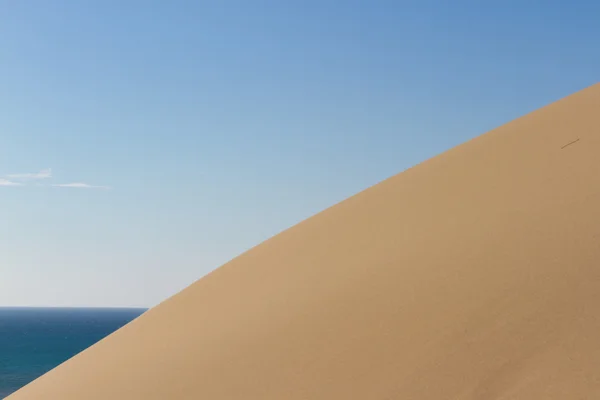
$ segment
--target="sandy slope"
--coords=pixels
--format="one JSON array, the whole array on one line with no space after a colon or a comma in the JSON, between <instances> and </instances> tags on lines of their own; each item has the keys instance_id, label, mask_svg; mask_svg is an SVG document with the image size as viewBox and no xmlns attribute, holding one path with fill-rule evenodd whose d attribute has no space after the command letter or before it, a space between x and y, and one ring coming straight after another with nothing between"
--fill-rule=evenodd
<instances>
[{"instance_id":1,"label":"sandy slope","mask_svg":"<svg viewBox=\"0 0 600 400\"><path fill-rule=\"evenodd\" d=\"M600 399L600 83L490 132L381 183L309 219L240 256L88 350L18 392L9 400L204 399L210 400L359 399Z\"/></svg>"}]
</instances>

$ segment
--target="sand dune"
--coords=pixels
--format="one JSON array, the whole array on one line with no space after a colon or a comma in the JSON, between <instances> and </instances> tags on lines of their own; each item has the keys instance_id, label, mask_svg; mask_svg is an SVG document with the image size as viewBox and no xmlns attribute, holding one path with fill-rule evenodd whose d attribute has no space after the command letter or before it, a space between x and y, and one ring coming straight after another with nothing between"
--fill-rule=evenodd
<instances>
[{"instance_id":1,"label":"sand dune","mask_svg":"<svg viewBox=\"0 0 600 400\"><path fill-rule=\"evenodd\" d=\"M600 83L465 143L366 190L280 234L239 256L120 330L11 396L10 400L48 399L77 400L135 399L285 400L378 399L600 399Z\"/></svg>"}]
</instances>

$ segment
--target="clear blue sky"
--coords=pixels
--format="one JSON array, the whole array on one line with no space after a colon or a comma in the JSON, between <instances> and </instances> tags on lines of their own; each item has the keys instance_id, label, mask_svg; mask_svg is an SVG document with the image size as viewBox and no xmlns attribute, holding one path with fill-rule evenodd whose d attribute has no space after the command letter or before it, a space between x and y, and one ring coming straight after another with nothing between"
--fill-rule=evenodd
<instances>
[{"instance_id":1,"label":"clear blue sky","mask_svg":"<svg viewBox=\"0 0 600 400\"><path fill-rule=\"evenodd\" d=\"M327 1L112 1L4 1L0 5L0 306L153 306L240 253L301 220L365 188L468 139L598 81L600 66L600 3L595 1Z\"/></svg>"}]
</instances>

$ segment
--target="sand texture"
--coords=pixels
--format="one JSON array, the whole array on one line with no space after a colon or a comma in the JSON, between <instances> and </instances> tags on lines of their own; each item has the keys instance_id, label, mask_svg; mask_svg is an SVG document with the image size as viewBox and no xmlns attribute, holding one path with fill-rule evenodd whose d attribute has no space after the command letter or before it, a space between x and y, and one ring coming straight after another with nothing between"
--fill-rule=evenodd
<instances>
[{"instance_id":1,"label":"sand texture","mask_svg":"<svg viewBox=\"0 0 600 400\"><path fill-rule=\"evenodd\" d=\"M113 334L11 396L10 400L204 399L209 400L389 400L600 399L600 84L596 84L452 149L376 185L308 219L239 256Z\"/></svg>"}]
</instances>

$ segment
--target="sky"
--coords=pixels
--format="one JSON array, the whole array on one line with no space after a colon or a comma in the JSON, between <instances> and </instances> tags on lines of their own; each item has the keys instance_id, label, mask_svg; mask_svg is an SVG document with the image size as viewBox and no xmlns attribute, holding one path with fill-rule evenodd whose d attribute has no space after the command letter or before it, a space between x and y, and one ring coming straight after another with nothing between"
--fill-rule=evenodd
<instances>
[{"instance_id":1,"label":"sky","mask_svg":"<svg viewBox=\"0 0 600 400\"><path fill-rule=\"evenodd\" d=\"M0 1L0 306L154 306L239 254L308 217L368 187L482 133L597 82L600 69L600 1L356 1L350 0L262 1L54 0Z\"/></svg>"}]
</instances>

